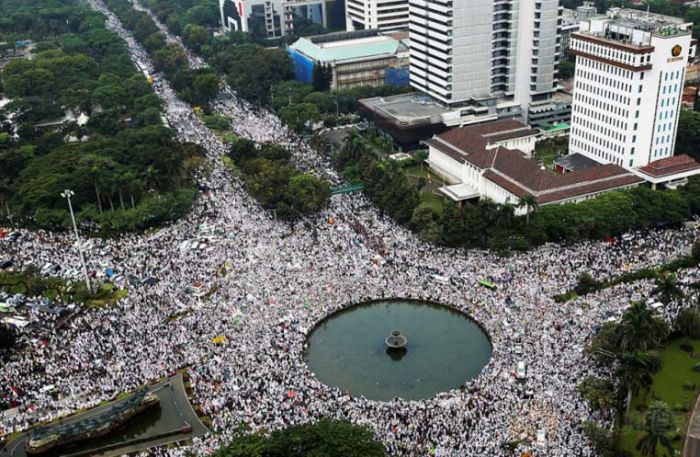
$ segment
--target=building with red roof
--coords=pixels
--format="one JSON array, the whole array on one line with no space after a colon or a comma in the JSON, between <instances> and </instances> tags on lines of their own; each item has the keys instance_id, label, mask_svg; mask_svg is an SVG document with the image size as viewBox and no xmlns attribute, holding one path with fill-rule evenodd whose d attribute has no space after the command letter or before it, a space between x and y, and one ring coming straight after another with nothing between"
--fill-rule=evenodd
<instances>
[{"instance_id":1,"label":"building with red roof","mask_svg":"<svg viewBox=\"0 0 700 457\"><path fill-rule=\"evenodd\" d=\"M428 165L437 173L446 179L449 184L441 188L441 192L455 201L488 198L498 203L517 204L522 197L533 194L540 205L581 201L612 190L632 187L644 182L644 178L615 164L598 164L582 169L560 174L545 168L527 154L517 148L518 143L528 145L530 136L535 134L530 128L513 118L498 121L453 129L425 141L429 149Z\"/></svg>"}]
</instances>

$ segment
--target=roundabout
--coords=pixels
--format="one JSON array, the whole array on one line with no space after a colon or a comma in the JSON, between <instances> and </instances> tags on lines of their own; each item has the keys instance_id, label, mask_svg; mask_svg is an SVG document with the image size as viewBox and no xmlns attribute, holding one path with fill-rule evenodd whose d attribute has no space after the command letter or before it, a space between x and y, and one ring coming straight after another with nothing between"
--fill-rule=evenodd
<instances>
[{"instance_id":1,"label":"roundabout","mask_svg":"<svg viewBox=\"0 0 700 457\"><path fill-rule=\"evenodd\" d=\"M305 359L310 369L320 381L351 395L379 401L388 401L393 399L418 400L431 397L439 393L459 388L479 375L490 359L492 350L489 337L480 325L455 308L421 300L392 299L361 303L331 314L319 322L308 335Z\"/></svg>"}]
</instances>

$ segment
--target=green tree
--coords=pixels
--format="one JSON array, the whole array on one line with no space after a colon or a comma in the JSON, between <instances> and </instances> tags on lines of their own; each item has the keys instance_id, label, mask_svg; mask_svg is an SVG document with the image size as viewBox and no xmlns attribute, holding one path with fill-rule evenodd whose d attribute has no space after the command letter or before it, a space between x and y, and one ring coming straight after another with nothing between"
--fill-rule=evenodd
<instances>
[{"instance_id":1,"label":"green tree","mask_svg":"<svg viewBox=\"0 0 700 457\"><path fill-rule=\"evenodd\" d=\"M200 52L202 46L208 43L210 38L210 35L205 28L199 25L193 24L189 24L185 26L183 33L183 40L186 45L191 48L196 52Z\"/></svg>"},{"instance_id":2,"label":"green tree","mask_svg":"<svg viewBox=\"0 0 700 457\"><path fill-rule=\"evenodd\" d=\"M682 299L684 296L683 292L676 278L675 274L667 273L658 277L655 282L655 287L651 294L660 296L661 302L667 305L672 301Z\"/></svg>"},{"instance_id":3,"label":"green tree","mask_svg":"<svg viewBox=\"0 0 700 457\"><path fill-rule=\"evenodd\" d=\"M195 76L193 83L194 97L193 96L195 103L206 104L217 96L219 85L219 77L214 73L207 73Z\"/></svg>"},{"instance_id":4,"label":"green tree","mask_svg":"<svg viewBox=\"0 0 700 457\"><path fill-rule=\"evenodd\" d=\"M584 434L594 445L599 456L604 457L619 457L616 449L614 437L605 428L601 427L594 422L586 421L583 425Z\"/></svg>"},{"instance_id":5,"label":"green tree","mask_svg":"<svg viewBox=\"0 0 700 457\"><path fill-rule=\"evenodd\" d=\"M317 104L312 101L305 100L312 92L313 89L311 85L294 80L290 80L288 81L282 81L276 84L272 88L272 100L271 105L276 111L285 106L302 103L304 102Z\"/></svg>"},{"instance_id":6,"label":"green tree","mask_svg":"<svg viewBox=\"0 0 700 457\"><path fill-rule=\"evenodd\" d=\"M295 131L300 132L307 130L310 123L318 122L320 118L320 113L316 105L309 103L300 103L282 107L279 111L279 116L282 121Z\"/></svg>"},{"instance_id":7,"label":"green tree","mask_svg":"<svg viewBox=\"0 0 700 457\"><path fill-rule=\"evenodd\" d=\"M320 179L313 175L307 173L292 177L289 181L287 192L287 197L293 210L301 216L305 216L313 214L319 211L328 204L330 193L330 187L327 182Z\"/></svg>"},{"instance_id":8,"label":"green tree","mask_svg":"<svg viewBox=\"0 0 700 457\"><path fill-rule=\"evenodd\" d=\"M156 50L152 55L152 58L155 68L168 74L173 74L179 69L187 67L187 59L184 51L180 46L172 44L173 45L168 45L164 48Z\"/></svg>"},{"instance_id":9,"label":"green tree","mask_svg":"<svg viewBox=\"0 0 700 457\"><path fill-rule=\"evenodd\" d=\"M623 351L645 351L656 348L669 334L669 328L665 321L659 317L655 316L652 310L647 306L645 302L633 302L630 306L623 314L619 329L621 341L620 346Z\"/></svg>"},{"instance_id":10,"label":"green tree","mask_svg":"<svg viewBox=\"0 0 700 457\"><path fill-rule=\"evenodd\" d=\"M530 218L530 212L535 211L540 207L535 196L531 194L528 194L520 198L517 206L520 208L525 207L526 211L526 224L529 224Z\"/></svg>"},{"instance_id":11,"label":"green tree","mask_svg":"<svg viewBox=\"0 0 700 457\"><path fill-rule=\"evenodd\" d=\"M266 100L269 96L269 88L281 81L292 79L294 75L292 61L288 54L282 49L269 49L255 44L243 44L229 48L217 58L222 67L226 70L228 82L242 96L252 103Z\"/></svg>"},{"instance_id":12,"label":"green tree","mask_svg":"<svg viewBox=\"0 0 700 457\"><path fill-rule=\"evenodd\" d=\"M700 338L700 312L697 308L693 307L691 308L685 308L680 311L675 319L674 326L675 330L682 336L692 338Z\"/></svg>"},{"instance_id":13,"label":"green tree","mask_svg":"<svg viewBox=\"0 0 700 457\"><path fill-rule=\"evenodd\" d=\"M584 273L579 276L577 284L573 290L579 295L585 295L597 290L603 285L588 273Z\"/></svg>"},{"instance_id":14,"label":"green tree","mask_svg":"<svg viewBox=\"0 0 700 457\"><path fill-rule=\"evenodd\" d=\"M413 211L410 222L410 226L417 231L421 239L432 242L438 242L440 234L438 222L439 216L432 207L425 205L418 205Z\"/></svg>"},{"instance_id":15,"label":"green tree","mask_svg":"<svg viewBox=\"0 0 700 457\"><path fill-rule=\"evenodd\" d=\"M372 433L368 428L351 424L350 422L322 419L316 423L309 425L294 426L272 432L268 437L261 434L243 435L236 437L229 446L221 449L215 453L213 457L310 457L314 456L323 457L386 457L386 452L382 444L375 440Z\"/></svg>"},{"instance_id":16,"label":"green tree","mask_svg":"<svg viewBox=\"0 0 700 457\"><path fill-rule=\"evenodd\" d=\"M559 64L559 77L562 79L568 79L574 76L575 68L575 61L563 60Z\"/></svg>"},{"instance_id":17,"label":"green tree","mask_svg":"<svg viewBox=\"0 0 700 457\"><path fill-rule=\"evenodd\" d=\"M700 161L700 113L686 109L682 109L679 116L675 149L674 154L688 154L696 160Z\"/></svg>"},{"instance_id":18,"label":"green tree","mask_svg":"<svg viewBox=\"0 0 700 457\"><path fill-rule=\"evenodd\" d=\"M99 106L104 109L121 109L121 107L125 106L127 102L127 97L126 93L122 87L118 85L109 85L105 86L99 87L92 92L92 103Z\"/></svg>"},{"instance_id":19,"label":"green tree","mask_svg":"<svg viewBox=\"0 0 700 457\"><path fill-rule=\"evenodd\" d=\"M633 394L637 394L642 389L648 389L653 383L652 375L660 370L662 366L662 361L657 352L621 352L617 357L619 366L616 373L623 387L627 390L626 401L626 410L629 411Z\"/></svg>"},{"instance_id":20,"label":"green tree","mask_svg":"<svg viewBox=\"0 0 700 457\"><path fill-rule=\"evenodd\" d=\"M185 12L185 23L198 24L206 26L215 26L219 25L219 16L217 13L217 9L216 4L210 4L206 5L196 5Z\"/></svg>"},{"instance_id":21,"label":"green tree","mask_svg":"<svg viewBox=\"0 0 700 457\"><path fill-rule=\"evenodd\" d=\"M656 457L658 448L663 446L672 456L673 452L673 442L670 434L674 428L673 415L672 411L665 402L657 401L651 404L645 415L644 435L638 442L636 446L645 456L652 457Z\"/></svg>"},{"instance_id":22,"label":"green tree","mask_svg":"<svg viewBox=\"0 0 700 457\"><path fill-rule=\"evenodd\" d=\"M583 380L579 386L578 389L582 396L586 401L591 409L594 410L605 412L615 407L616 399L615 391L613 383L610 381L595 377L588 377Z\"/></svg>"}]
</instances>

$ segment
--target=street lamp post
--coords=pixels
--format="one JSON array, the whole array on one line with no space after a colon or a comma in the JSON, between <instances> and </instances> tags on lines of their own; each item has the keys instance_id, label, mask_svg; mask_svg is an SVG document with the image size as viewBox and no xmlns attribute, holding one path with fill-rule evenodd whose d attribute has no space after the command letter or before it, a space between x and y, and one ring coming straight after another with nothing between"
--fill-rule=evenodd
<instances>
[{"instance_id":1,"label":"street lamp post","mask_svg":"<svg viewBox=\"0 0 700 457\"><path fill-rule=\"evenodd\" d=\"M72 206L71 198L74 194L74 191L67 189L60 193L61 197L66 198L68 203L69 209L76 238L77 247L85 278L86 285L88 293L92 294L92 289L89 278L88 273L87 267L83 255L81 243L76 223Z\"/></svg>"},{"instance_id":2,"label":"street lamp post","mask_svg":"<svg viewBox=\"0 0 700 457\"><path fill-rule=\"evenodd\" d=\"M336 107L336 116L339 117L339 104L337 100L335 100L334 103Z\"/></svg>"}]
</instances>

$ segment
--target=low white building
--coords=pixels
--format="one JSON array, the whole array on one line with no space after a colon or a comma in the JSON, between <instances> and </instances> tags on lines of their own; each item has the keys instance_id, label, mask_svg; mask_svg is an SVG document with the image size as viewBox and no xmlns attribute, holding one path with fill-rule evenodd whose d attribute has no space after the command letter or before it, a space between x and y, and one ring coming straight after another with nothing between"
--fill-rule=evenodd
<instances>
[{"instance_id":1,"label":"low white building","mask_svg":"<svg viewBox=\"0 0 700 457\"><path fill-rule=\"evenodd\" d=\"M517 205L521 198L532 194L540 205L582 201L608 191L635 186L643 182L642 178L615 164L601 164L582 170L561 174L542 168L536 160L530 157L534 147L537 131L512 118L498 121L453 129L425 141L429 149L428 165L450 184L439 189L443 194L458 202L474 199L487 198L498 203ZM527 208L517 208L516 213L523 214Z\"/></svg>"}]
</instances>

